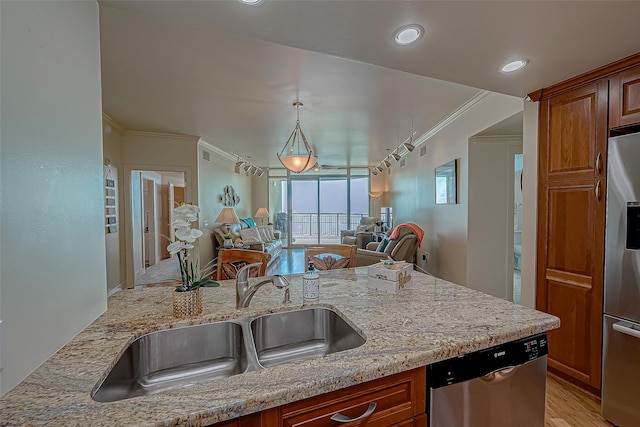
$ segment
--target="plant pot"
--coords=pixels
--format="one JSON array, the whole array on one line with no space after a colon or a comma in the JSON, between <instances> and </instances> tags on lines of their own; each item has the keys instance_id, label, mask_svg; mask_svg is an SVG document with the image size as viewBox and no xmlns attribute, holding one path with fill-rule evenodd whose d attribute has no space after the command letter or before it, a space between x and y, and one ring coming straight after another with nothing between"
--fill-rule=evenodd
<instances>
[{"instance_id":1,"label":"plant pot","mask_svg":"<svg viewBox=\"0 0 640 427\"><path fill-rule=\"evenodd\" d=\"M199 289L184 292L174 291L173 294L173 315L178 318L196 316L201 314L203 306L202 288L197 288Z\"/></svg>"},{"instance_id":2,"label":"plant pot","mask_svg":"<svg viewBox=\"0 0 640 427\"><path fill-rule=\"evenodd\" d=\"M224 239L223 247L227 249L233 248L233 243L231 239Z\"/></svg>"}]
</instances>

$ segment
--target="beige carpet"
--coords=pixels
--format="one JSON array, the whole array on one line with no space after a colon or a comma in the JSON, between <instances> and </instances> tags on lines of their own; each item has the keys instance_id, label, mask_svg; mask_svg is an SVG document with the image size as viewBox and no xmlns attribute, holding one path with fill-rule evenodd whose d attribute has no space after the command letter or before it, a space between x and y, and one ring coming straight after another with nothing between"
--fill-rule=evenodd
<instances>
[{"instance_id":1,"label":"beige carpet","mask_svg":"<svg viewBox=\"0 0 640 427\"><path fill-rule=\"evenodd\" d=\"M153 284L180 280L180 274L179 263L176 257L163 260L147 268L144 273L135 278L135 283L136 286Z\"/></svg>"}]
</instances>

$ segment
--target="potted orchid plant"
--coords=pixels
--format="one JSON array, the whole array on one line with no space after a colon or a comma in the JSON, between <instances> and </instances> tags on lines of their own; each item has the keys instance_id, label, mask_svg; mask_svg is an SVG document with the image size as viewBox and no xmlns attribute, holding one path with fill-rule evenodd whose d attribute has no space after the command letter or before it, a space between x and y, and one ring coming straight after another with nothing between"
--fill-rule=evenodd
<instances>
[{"instance_id":1,"label":"potted orchid plant","mask_svg":"<svg viewBox=\"0 0 640 427\"><path fill-rule=\"evenodd\" d=\"M183 317L200 314L202 310L202 297L201 288L220 286L210 277L214 264L213 260L201 269L198 250L196 243L197 239L203 235L202 231L191 227L192 223L197 221L200 210L198 206L190 204L181 204L173 210L173 219L171 226L174 230L175 239L166 248L171 255L176 255L179 262L181 280L181 284L176 286L173 299L173 312L175 317Z\"/></svg>"}]
</instances>

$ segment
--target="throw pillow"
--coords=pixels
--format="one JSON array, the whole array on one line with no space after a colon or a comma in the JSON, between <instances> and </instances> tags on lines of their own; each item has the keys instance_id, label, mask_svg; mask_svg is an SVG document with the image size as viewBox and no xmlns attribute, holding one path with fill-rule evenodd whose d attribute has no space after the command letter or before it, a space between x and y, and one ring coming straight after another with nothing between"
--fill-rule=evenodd
<instances>
[{"instance_id":1,"label":"throw pillow","mask_svg":"<svg viewBox=\"0 0 640 427\"><path fill-rule=\"evenodd\" d=\"M242 239L245 244L260 243L264 243L257 228L249 228L240 230L240 234Z\"/></svg>"},{"instance_id":2,"label":"throw pillow","mask_svg":"<svg viewBox=\"0 0 640 427\"><path fill-rule=\"evenodd\" d=\"M258 226L257 229L261 238L263 241L264 242L268 242L272 240L270 237L268 232L265 226Z\"/></svg>"},{"instance_id":3,"label":"throw pillow","mask_svg":"<svg viewBox=\"0 0 640 427\"><path fill-rule=\"evenodd\" d=\"M376 250L376 251L381 252L385 252L385 250L389 243L390 242L388 238L385 236L379 244Z\"/></svg>"},{"instance_id":4,"label":"throw pillow","mask_svg":"<svg viewBox=\"0 0 640 427\"><path fill-rule=\"evenodd\" d=\"M274 227L272 223L271 225L267 225L267 231L269 235L270 239L271 240L275 240L277 239L274 232Z\"/></svg>"},{"instance_id":5,"label":"throw pillow","mask_svg":"<svg viewBox=\"0 0 640 427\"><path fill-rule=\"evenodd\" d=\"M250 228L252 228L256 226L256 225L253 219L251 218L243 218L245 219L240 219Z\"/></svg>"}]
</instances>

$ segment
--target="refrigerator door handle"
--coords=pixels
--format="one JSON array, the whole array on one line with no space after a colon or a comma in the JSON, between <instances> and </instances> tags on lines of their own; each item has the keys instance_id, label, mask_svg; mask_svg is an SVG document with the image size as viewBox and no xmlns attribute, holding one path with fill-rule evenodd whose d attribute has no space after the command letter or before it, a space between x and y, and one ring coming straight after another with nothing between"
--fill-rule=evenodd
<instances>
[{"instance_id":1,"label":"refrigerator door handle","mask_svg":"<svg viewBox=\"0 0 640 427\"><path fill-rule=\"evenodd\" d=\"M640 338L640 331L627 326L625 326L624 322L619 322L612 325L613 329L618 332L635 337L636 338Z\"/></svg>"}]
</instances>

